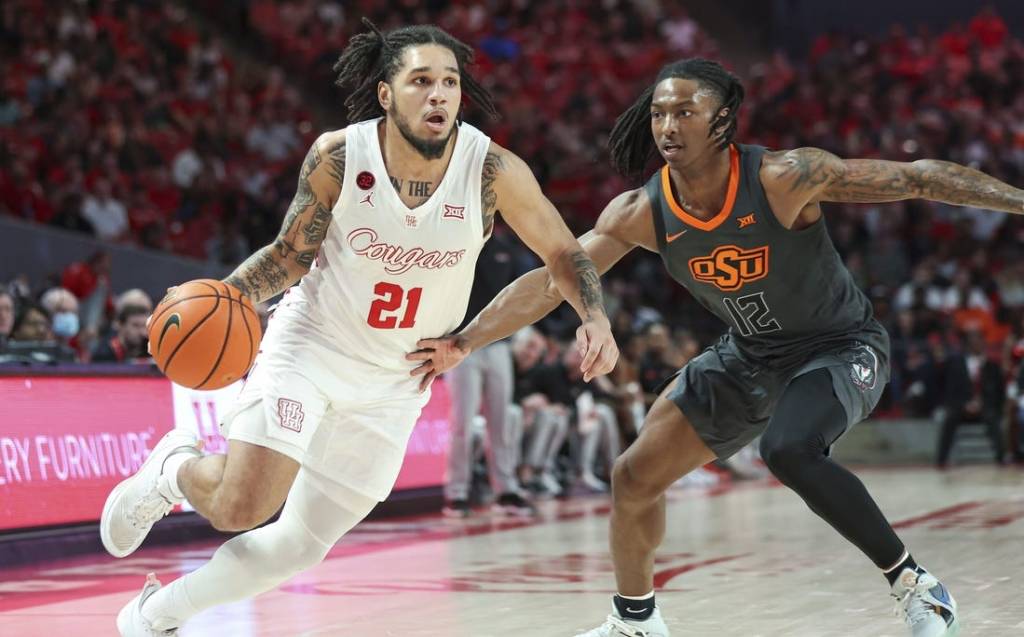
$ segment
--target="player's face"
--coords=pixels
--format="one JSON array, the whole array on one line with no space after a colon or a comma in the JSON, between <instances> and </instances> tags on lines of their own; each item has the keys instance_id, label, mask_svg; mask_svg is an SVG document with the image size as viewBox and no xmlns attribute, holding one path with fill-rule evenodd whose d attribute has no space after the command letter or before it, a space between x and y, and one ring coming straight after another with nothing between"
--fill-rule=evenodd
<instances>
[{"instance_id":1,"label":"player's face","mask_svg":"<svg viewBox=\"0 0 1024 637\"><path fill-rule=\"evenodd\" d=\"M457 60L451 50L439 45L430 44L407 47L403 54L403 66L391 81L386 97L390 102L386 107L389 115L405 139L425 158L434 159L442 157L453 131L461 100L461 86Z\"/></svg>"},{"instance_id":2,"label":"player's face","mask_svg":"<svg viewBox=\"0 0 1024 637\"><path fill-rule=\"evenodd\" d=\"M668 78L658 83L653 94L651 109L651 130L660 154L667 163L679 166L686 165L716 146L717 142L709 136L710 124L717 114L725 109L720 109L720 98L714 92L700 86L698 82L690 79Z\"/></svg>"}]
</instances>

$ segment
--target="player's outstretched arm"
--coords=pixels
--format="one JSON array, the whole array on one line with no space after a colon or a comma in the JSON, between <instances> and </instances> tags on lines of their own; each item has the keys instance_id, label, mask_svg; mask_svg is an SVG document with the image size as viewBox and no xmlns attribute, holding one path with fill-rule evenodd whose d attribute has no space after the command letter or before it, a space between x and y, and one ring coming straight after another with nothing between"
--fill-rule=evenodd
<instances>
[{"instance_id":1,"label":"player's outstretched arm","mask_svg":"<svg viewBox=\"0 0 1024 637\"><path fill-rule=\"evenodd\" d=\"M776 165L774 176L787 193L803 198L806 203L824 201L862 203L885 202L916 198L1020 214L1024 214L1024 191L1009 185L984 173L952 162L927 159L910 162L900 162L866 159L843 159L818 148L801 148L774 154L773 161Z\"/></svg>"},{"instance_id":2,"label":"player's outstretched arm","mask_svg":"<svg viewBox=\"0 0 1024 637\"><path fill-rule=\"evenodd\" d=\"M542 267L525 274L506 287L460 333L443 338L421 340L418 344L419 350L406 356L408 360L423 362L412 374L424 374L423 386L427 386L433 377L455 366L472 351L512 334L522 327L534 323L555 309L564 299L548 268ZM657 251L649 205L640 190L625 192L612 200L602 213L594 229L580 237L579 243L586 254L593 262L598 274L603 274L638 244Z\"/></svg>"},{"instance_id":3,"label":"player's outstretched arm","mask_svg":"<svg viewBox=\"0 0 1024 637\"><path fill-rule=\"evenodd\" d=\"M256 303L272 298L298 281L311 267L318 250L326 235L332 216L332 209L341 191L346 161L344 129L323 134L314 143L307 154L300 171L296 193L288 209L280 231L272 243L257 251L240 265L223 281L236 287Z\"/></svg>"}]
</instances>

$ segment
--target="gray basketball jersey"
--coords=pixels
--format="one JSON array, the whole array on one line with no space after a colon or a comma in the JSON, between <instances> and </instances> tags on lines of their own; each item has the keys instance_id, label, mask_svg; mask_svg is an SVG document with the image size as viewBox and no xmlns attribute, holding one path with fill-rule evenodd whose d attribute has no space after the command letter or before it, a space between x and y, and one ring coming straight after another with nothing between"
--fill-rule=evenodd
<instances>
[{"instance_id":1,"label":"gray basketball jersey","mask_svg":"<svg viewBox=\"0 0 1024 637\"><path fill-rule=\"evenodd\" d=\"M869 300L854 282L830 240L823 218L803 230L788 230L779 223L769 204L758 176L765 148L737 144L730 147L731 167L727 199L720 213L708 220L700 220L685 212L673 194L667 165L657 172L645 186L652 208L660 254L671 276L688 290L705 307L729 325L729 331L742 354L759 364L780 368L797 367L820 353L858 341L871 346L888 359L888 335L874 317Z\"/></svg>"}]
</instances>

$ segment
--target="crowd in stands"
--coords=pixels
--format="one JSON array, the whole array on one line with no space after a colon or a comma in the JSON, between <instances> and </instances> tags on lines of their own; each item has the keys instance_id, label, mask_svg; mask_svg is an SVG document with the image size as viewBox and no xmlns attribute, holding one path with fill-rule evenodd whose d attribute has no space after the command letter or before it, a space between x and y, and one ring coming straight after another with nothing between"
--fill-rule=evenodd
<instances>
[{"instance_id":1,"label":"crowd in stands","mask_svg":"<svg viewBox=\"0 0 1024 637\"><path fill-rule=\"evenodd\" d=\"M717 46L676 3L653 1L547 2L232 0L201 8L207 21L193 19L183 4L159 2L11 0L0 9L3 84L0 88L0 213L93 234L99 238L233 264L273 236L287 203L302 154L319 129L344 125L343 97L333 85L332 65L364 15L384 29L417 22L434 22L478 49L476 74L495 96L502 118L488 123L469 110L467 118L526 159L574 231L587 230L611 196L635 185L612 173L605 145L610 126L666 61L695 54L718 58ZM908 161L924 157L957 161L1019 186L1024 175L1024 45L989 8L940 32L895 25L883 35L821 34L801 60L777 52L748 69L735 69L747 87L738 140L778 148L817 146L841 155ZM1024 383L1024 220L1017 216L919 201L824 206L833 242L893 337L893 378L881 411L931 417L937 404L947 427L1014 411ZM656 255L632 255L605 279L609 309L624 357L608 386L593 390L615 410L624 443L635 430L638 411L664 377L711 342L725 328L668 278ZM64 284L78 302L80 342L66 342L85 361L126 319L109 286L103 294L72 276ZM0 340L12 319L28 335L46 319L56 337L71 330L69 298L51 294L49 306L14 287L18 311L6 310L11 296L0 293ZM573 332L572 314L561 311L539 325L548 363L565 362L564 344ZM227 46L242 33L250 53ZM971 382L968 393L951 391L965 377Z\"/></svg>"}]
</instances>

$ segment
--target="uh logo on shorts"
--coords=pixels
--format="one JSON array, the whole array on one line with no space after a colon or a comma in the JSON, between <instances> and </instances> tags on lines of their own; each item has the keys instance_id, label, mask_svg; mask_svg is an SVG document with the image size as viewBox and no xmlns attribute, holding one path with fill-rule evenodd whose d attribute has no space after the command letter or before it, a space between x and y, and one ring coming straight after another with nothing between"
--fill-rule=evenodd
<instances>
[{"instance_id":1,"label":"uh logo on shorts","mask_svg":"<svg viewBox=\"0 0 1024 637\"><path fill-rule=\"evenodd\" d=\"M769 246L765 245L757 248L745 249L732 244L716 247L710 256L691 258L688 263L691 274L696 280L714 285L720 290L728 292L738 290L745 284L764 278L768 272Z\"/></svg>"},{"instance_id":2,"label":"uh logo on shorts","mask_svg":"<svg viewBox=\"0 0 1024 637\"><path fill-rule=\"evenodd\" d=\"M282 427L300 433L304 416L301 402L285 398L279 398L277 407L279 422Z\"/></svg>"}]
</instances>

